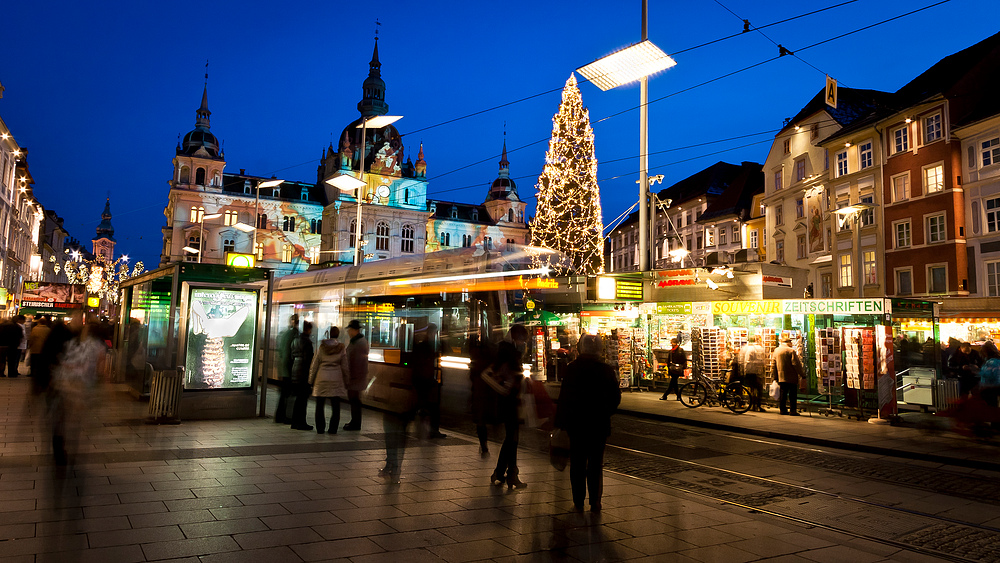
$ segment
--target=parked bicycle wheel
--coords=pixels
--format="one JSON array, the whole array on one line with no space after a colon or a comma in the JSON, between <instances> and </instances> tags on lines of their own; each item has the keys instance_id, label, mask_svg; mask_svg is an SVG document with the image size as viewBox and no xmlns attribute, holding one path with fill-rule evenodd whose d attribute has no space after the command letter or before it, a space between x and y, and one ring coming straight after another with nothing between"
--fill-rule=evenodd
<instances>
[{"instance_id":1,"label":"parked bicycle wheel","mask_svg":"<svg viewBox=\"0 0 1000 563\"><path fill-rule=\"evenodd\" d=\"M751 405L751 400L749 392L745 387L739 384L731 384L727 388L723 399L725 406L733 412L738 414L742 414L748 411Z\"/></svg>"},{"instance_id":2,"label":"parked bicycle wheel","mask_svg":"<svg viewBox=\"0 0 1000 563\"><path fill-rule=\"evenodd\" d=\"M696 381L687 383L680 388L680 401L686 406L690 408L694 408L704 404L707 395L707 391L705 387L702 383Z\"/></svg>"}]
</instances>

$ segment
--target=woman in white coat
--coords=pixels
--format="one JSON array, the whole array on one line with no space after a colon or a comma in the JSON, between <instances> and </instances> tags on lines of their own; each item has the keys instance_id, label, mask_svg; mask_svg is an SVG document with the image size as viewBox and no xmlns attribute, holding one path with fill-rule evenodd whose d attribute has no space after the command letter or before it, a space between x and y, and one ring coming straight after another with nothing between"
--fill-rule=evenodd
<instances>
[{"instance_id":1,"label":"woman in white coat","mask_svg":"<svg viewBox=\"0 0 1000 563\"><path fill-rule=\"evenodd\" d=\"M333 325L330 329L329 338L322 341L310 367L309 384L313 386L312 396L316 398L315 425L318 434L324 434L326 426L325 419L325 400L330 399L332 406L329 434L337 434L340 417L340 400L348 398L346 383L348 376L348 365L345 345L337 340L340 332L338 327Z\"/></svg>"}]
</instances>

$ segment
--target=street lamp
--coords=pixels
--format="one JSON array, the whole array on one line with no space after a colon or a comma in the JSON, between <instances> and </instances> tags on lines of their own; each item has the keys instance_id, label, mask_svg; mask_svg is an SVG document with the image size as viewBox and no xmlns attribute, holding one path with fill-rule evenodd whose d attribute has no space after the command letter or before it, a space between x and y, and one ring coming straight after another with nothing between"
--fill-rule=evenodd
<instances>
[{"instance_id":1,"label":"street lamp","mask_svg":"<svg viewBox=\"0 0 1000 563\"><path fill-rule=\"evenodd\" d=\"M349 191L356 190L355 195L357 208L355 240L354 265L359 265L362 257L361 244L361 225L363 189L367 184L364 178L365 170L365 162L367 150L366 131L369 122L373 128L382 128L389 125L402 118L402 116L377 115L368 117L362 116L361 122L357 127L362 129L362 142L359 171L359 177L355 178L351 173L337 173L325 182L343 191Z\"/></svg>"},{"instance_id":2,"label":"street lamp","mask_svg":"<svg viewBox=\"0 0 1000 563\"><path fill-rule=\"evenodd\" d=\"M648 0L642 0L641 15L641 42L620 50L578 69L583 76L604 91L637 81L640 81L640 128L639 231L639 271L649 271L649 184L647 179L648 173L648 76L677 65L674 60L648 40Z\"/></svg>"},{"instance_id":3,"label":"street lamp","mask_svg":"<svg viewBox=\"0 0 1000 563\"><path fill-rule=\"evenodd\" d=\"M858 287L858 297L862 299L864 298L863 286L864 288L863 254L860 242L860 220L864 212L876 208L873 204L862 202L835 209L834 213L840 216L841 225L849 221L853 220L854 224L856 247L856 256L858 264L858 275L856 283Z\"/></svg>"},{"instance_id":4,"label":"street lamp","mask_svg":"<svg viewBox=\"0 0 1000 563\"><path fill-rule=\"evenodd\" d=\"M257 230L260 224L259 213L259 190L262 188L271 188L279 186L284 181L279 179L273 179L262 182L258 182L256 186L254 226L253 227L252 249L251 250L255 257L257 256ZM237 225L240 230L245 230L241 228Z\"/></svg>"},{"instance_id":5,"label":"street lamp","mask_svg":"<svg viewBox=\"0 0 1000 563\"><path fill-rule=\"evenodd\" d=\"M202 258L205 245L204 242L204 225L206 220L216 219L224 215L220 213L214 213L216 214L202 215L200 219L199 249L195 249L189 246L186 246L182 249L189 252L198 254L198 263L202 263Z\"/></svg>"}]
</instances>

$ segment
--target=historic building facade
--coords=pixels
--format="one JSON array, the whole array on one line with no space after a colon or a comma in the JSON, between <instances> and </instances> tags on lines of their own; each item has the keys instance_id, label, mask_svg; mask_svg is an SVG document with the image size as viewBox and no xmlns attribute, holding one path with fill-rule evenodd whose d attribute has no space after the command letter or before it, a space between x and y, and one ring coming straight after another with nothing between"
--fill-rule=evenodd
<instances>
[{"instance_id":1,"label":"historic building facade","mask_svg":"<svg viewBox=\"0 0 1000 563\"><path fill-rule=\"evenodd\" d=\"M6 309L10 301L22 292L24 281L40 279L43 263L38 248L43 211L33 196L34 182L27 163L27 149L18 144L4 122L0 118L0 291L0 307Z\"/></svg>"}]
</instances>

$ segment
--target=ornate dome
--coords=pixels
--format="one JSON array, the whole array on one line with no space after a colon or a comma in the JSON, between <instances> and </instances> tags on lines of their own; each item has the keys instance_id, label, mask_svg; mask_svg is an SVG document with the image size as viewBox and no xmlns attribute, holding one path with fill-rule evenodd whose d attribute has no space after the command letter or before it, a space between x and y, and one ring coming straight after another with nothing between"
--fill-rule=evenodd
<instances>
[{"instance_id":1,"label":"ornate dome","mask_svg":"<svg viewBox=\"0 0 1000 563\"><path fill-rule=\"evenodd\" d=\"M391 124L380 128L365 128L365 134L367 141L365 145L365 173L402 176L402 166L405 160L401 136L396 128ZM341 168L353 170L359 170L362 147L361 139L362 131L359 127L362 118L358 118L346 126L341 135L342 140L340 149L342 162ZM350 155L345 149L350 148ZM347 142L346 148L344 142L345 138Z\"/></svg>"},{"instance_id":2,"label":"ornate dome","mask_svg":"<svg viewBox=\"0 0 1000 563\"><path fill-rule=\"evenodd\" d=\"M491 185L489 193L487 197L487 201L501 199L519 201L516 184L509 176L509 163L507 157L506 143L504 139L502 155L499 165L499 171L498 176Z\"/></svg>"},{"instance_id":3,"label":"ornate dome","mask_svg":"<svg viewBox=\"0 0 1000 563\"><path fill-rule=\"evenodd\" d=\"M181 145L177 150L177 154L193 155L203 148L210 158L221 158L220 144L216 136L210 132L210 117L211 113L208 108L207 93L207 82L203 94L201 105L196 112L196 127L185 135Z\"/></svg>"}]
</instances>

